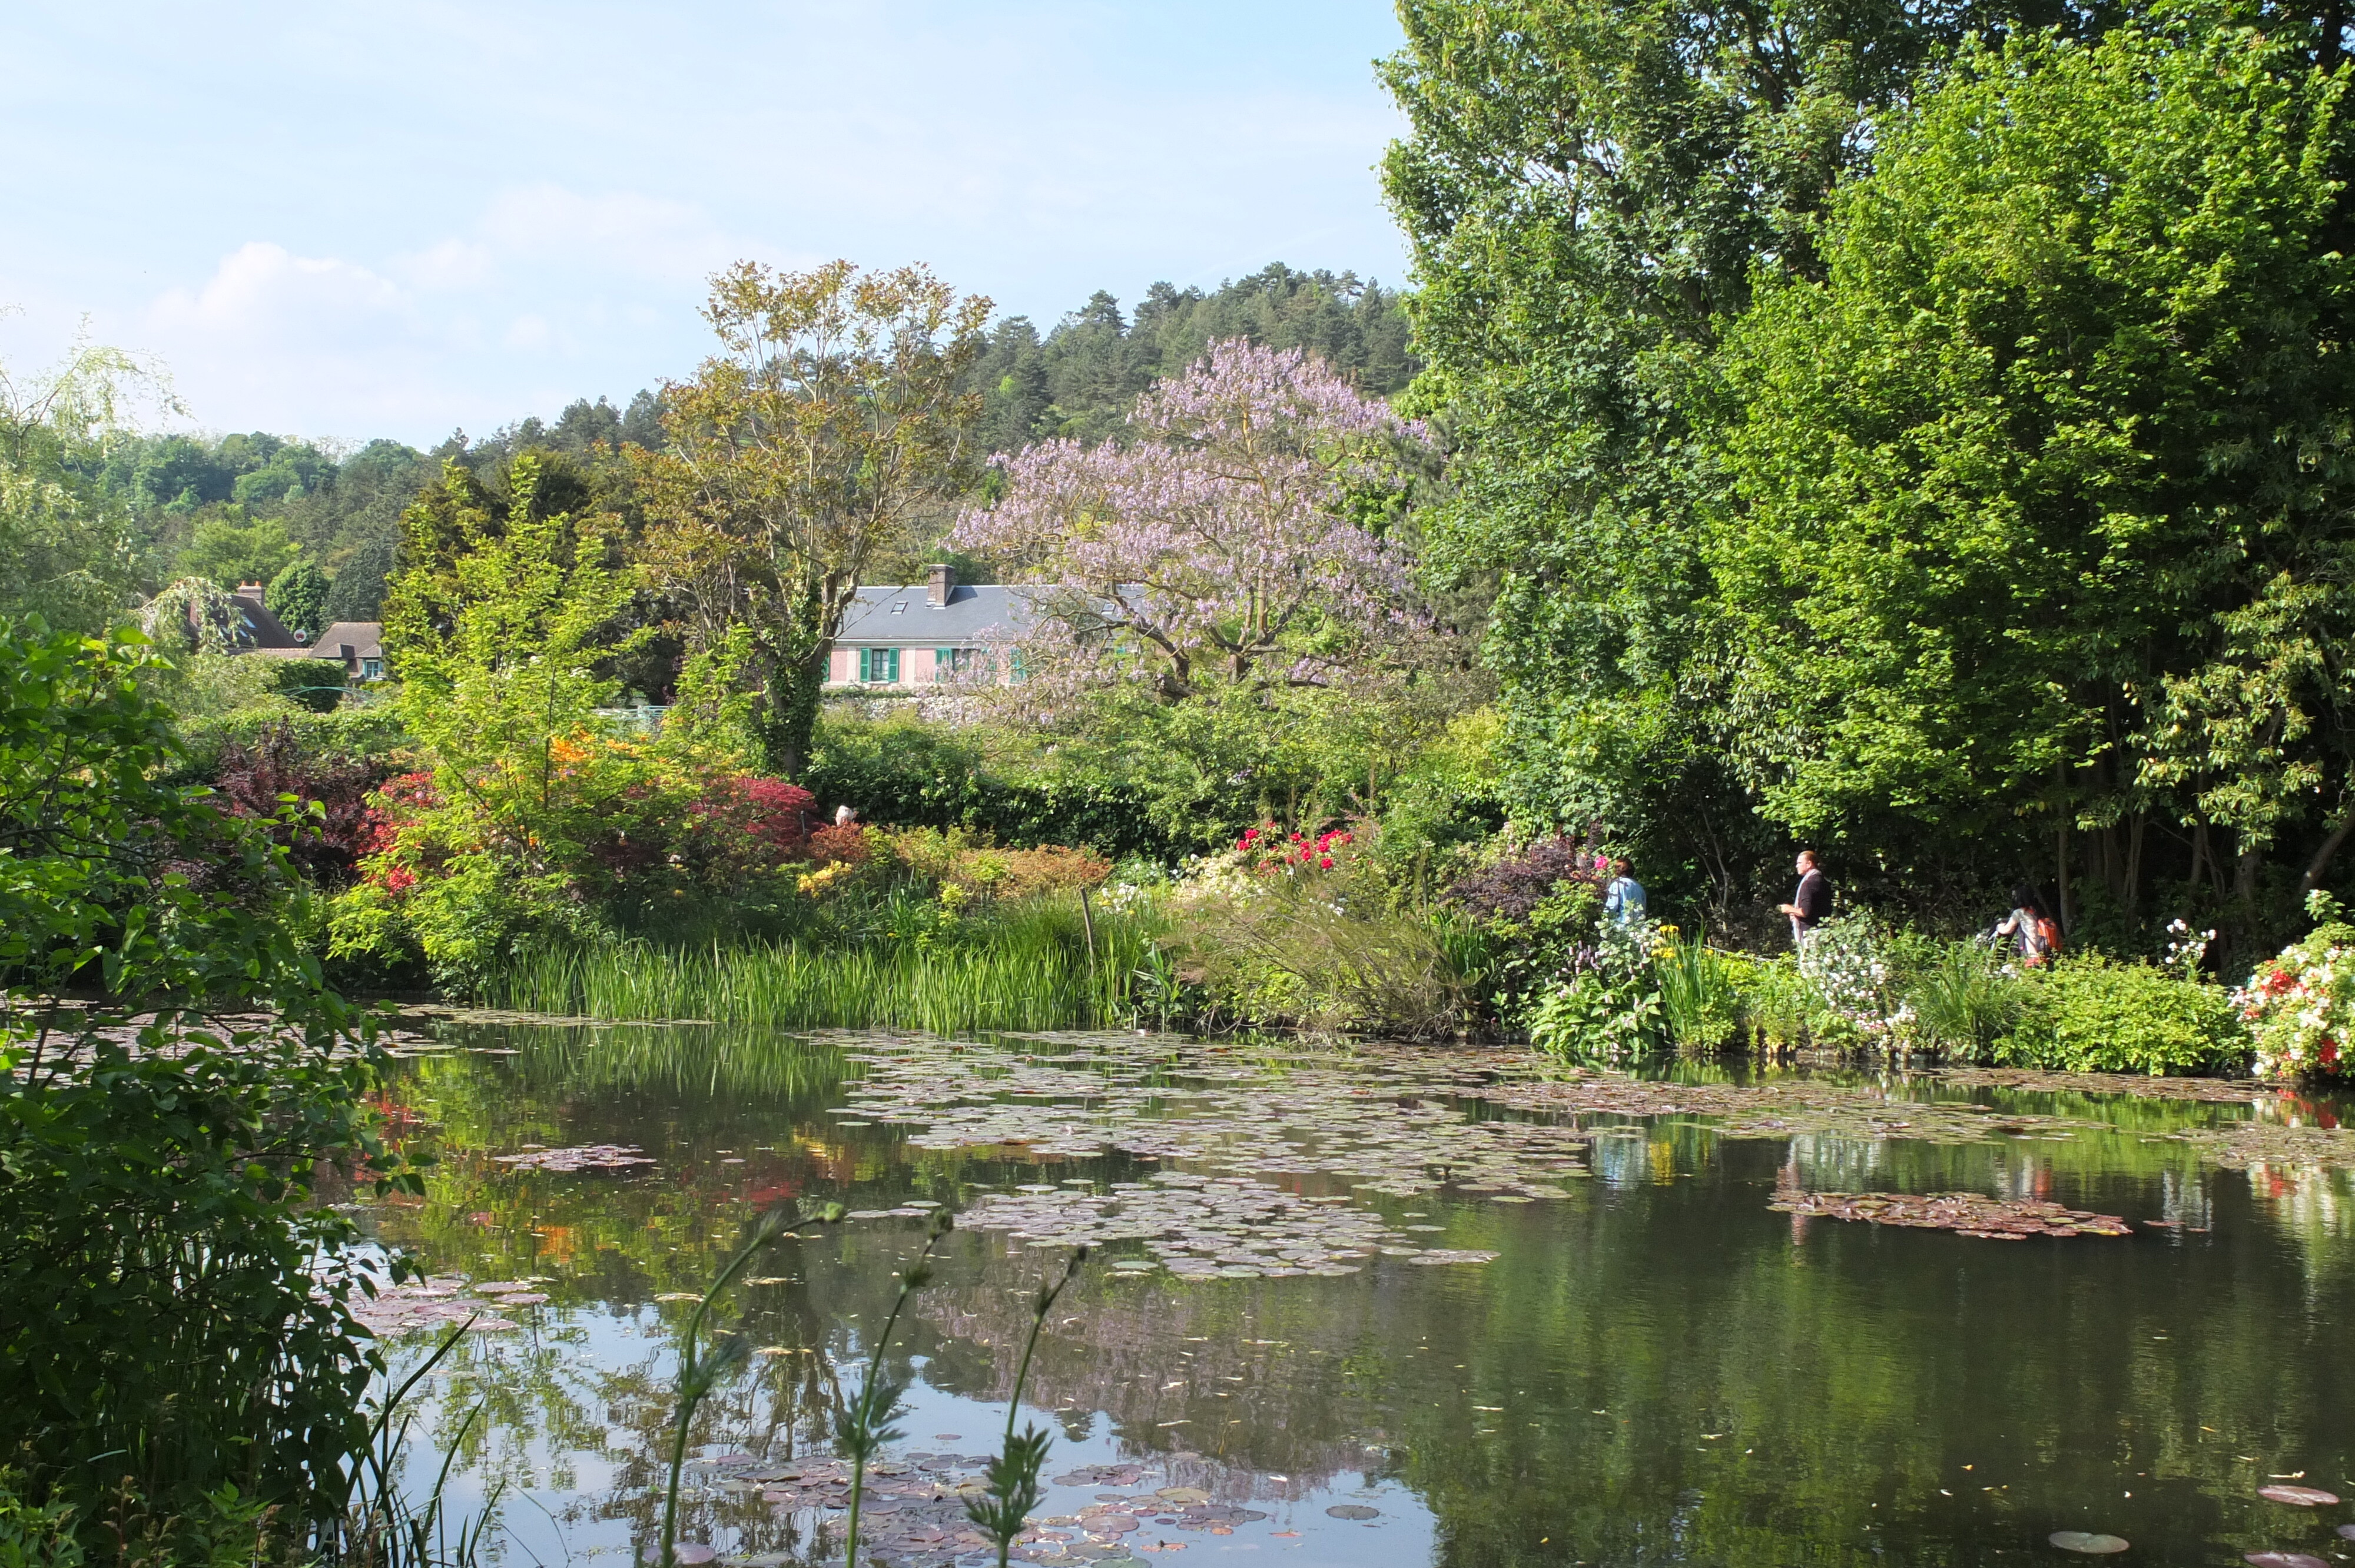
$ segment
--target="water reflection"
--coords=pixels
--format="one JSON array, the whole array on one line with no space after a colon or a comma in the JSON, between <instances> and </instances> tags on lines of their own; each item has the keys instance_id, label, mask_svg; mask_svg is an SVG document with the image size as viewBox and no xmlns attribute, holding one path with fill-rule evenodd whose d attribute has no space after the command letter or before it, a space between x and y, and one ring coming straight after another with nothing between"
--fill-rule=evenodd
<instances>
[{"instance_id":1,"label":"water reflection","mask_svg":"<svg viewBox=\"0 0 2355 1568\"><path fill-rule=\"evenodd\" d=\"M1998 1563L2039 1552L2054 1529L2112 1531L2156 1561L2326 1547L2346 1510L2289 1510L2253 1495L2278 1473L2349 1492L2355 1416L2336 1343L2350 1304L2349 1171L2263 1163L2231 1171L2169 1134L2255 1114L2318 1127L2320 1107L2165 1102L1925 1084L1897 1089L2101 1125L1961 1145L1834 1135L1726 1140L1694 1118L1597 1122L1585 1181L1557 1202L1509 1204L1459 1192L1359 1194L1359 1202L1436 1245L1496 1252L1491 1265L1435 1268L1382 1256L1348 1277L1178 1279L1095 1273L1063 1300L1032 1374L1034 1402L1061 1425L1056 1473L1127 1463L1146 1472L1135 1487L1063 1486L1048 1507L1063 1518L1103 1490L1131 1498L1169 1489L1269 1516L1222 1534L1154 1524L1103 1549L1066 1528L1040 1556L1114 1563L1156 1543L1280 1551L1297 1563ZM436 1386L432 1419L445 1439L480 1402L458 1471L472 1496L506 1480L517 1540L543 1560L630 1548L653 1517L681 1304L765 1203L837 1196L868 1212L1035 1183L1128 1181L1151 1168L1116 1154L1032 1163L979 1149L909 1149L894 1126L845 1127L841 1056L776 1036L714 1031L490 1032L453 1031L457 1051L412 1062L392 1097L413 1139L442 1156L423 1202L379 1212L380 1233L453 1274L553 1280L522 1332L469 1341ZM744 1330L763 1351L704 1408L698 1452L773 1463L826 1452L838 1368L852 1368L922 1222L899 1216L788 1241L742 1295ZM1033 1286L1062 1254L1007 1234L958 1234L891 1361L917 1385L909 1451L978 1457L994 1446ZM1775 1192L1981 1192L2158 1221L2128 1241L1987 1242L1771 1213ZM734 1556L802 1562L830 1549L824 1512L784 1506L723 1464L695 1489L690 1531ZM637 1144L658 1160L645 1174L514 1171L492 1158L528 1145Z\"/></svg>"}]
</instances>

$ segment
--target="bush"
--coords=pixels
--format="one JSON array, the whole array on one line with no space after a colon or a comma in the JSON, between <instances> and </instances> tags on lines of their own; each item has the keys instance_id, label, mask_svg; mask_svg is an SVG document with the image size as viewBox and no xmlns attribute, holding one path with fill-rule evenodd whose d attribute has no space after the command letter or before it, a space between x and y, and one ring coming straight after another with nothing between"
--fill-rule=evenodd
<instances>
[{"instance_id":1,"label":"bush","mask_svg":"<svg viewBox=\"0 0 2355 1568\"><path fill-rule=\"evenodd\" d=\"M2355 1027L2355 926L2345 922L2337 898L2317 889L2307 896L2307 912L2318 922L2313 932L2257 967L2245 985L2232 992L2232 1004L2252 1035L2257 1072L2264 1076L2344 1076L2350 1072L2350 1029Z\"/></svg>"},{"instance_id":2,"label":"bush","mask_svg":"<svg viewBox=\"0 0 2355 1568\"><path fill-rule=\"evenodd\" d=\"M1647 927L1605 927L1595 944L1576 950L1566 976L1540 995L1529 1012L1529 1031L1533 1045L1565 1059L1614 1063L1645 1055L1661 1044L1668 1027L1653 963L1653 933Z\"/></svg>"},{"instance_id":3,"label":"bush","mask_svg":"<svg viewBox=\"0 0 2355 1568\"><path fill-rule=\"evenodd\" d=\"M2220 987L2177 978L2156 966L2115 962L2098 954L2065 957L2023 989L2023 1014L2018 1028L1995 1044L1995 1058L2005 1065L2073 1071L2142 1073L2157 1075L2237 1070L2248 1060L2249 1043L2228 993Z\"/></svg>"},{"instance_id":4,"label":"bush","mask_svg":"<svg viewBox=\"0 0 2355 1568\"><path fill-rule=\"evenodd\" d=\"M1302 1025L1326 1033L1367 1032L1425 1038L1460 1031L1472 1021L1470 989L1446 934L1446 914L1421 907L1393 908L1381 872L1376 832L1361 824L1355 832L1301 840L1311 851L1304 856L1287 836L1255 832L1230 851L1199 861L1171 898L1178 941L1217 1007L1239 1021Z\"/></svg>"},{"instance_id":5,"label":"bush","mask_svg":"<svg viewBox=\"0 0 2355 1568\"><path fill-rule=\"evenodd\" d=\"M374 1054L350 1050L359 1022L319 986L286 929L302 885L283 848L208 795L165 782L186 759L144 678L148 652L131 637L86 641L0 622L0 980L10 991L0 1028L0 1456L24 1456L24 1499L40 1510L71 1502L84 1532L127 1488L159 1519L203 1520L226 1488L313 1520L336 1511L341 1467L364 1436L358 1396L374 1363L368 1340L342 1305L353 1286L355 1226L323 1201L330 1171L360 1180L384 1159L364 1097L374 1081ZM264 1031L230 1035L206 1019L261 1012L274 1018ZM106 1001L88 1013L60 1007L67 986Z\"/></svg>"},{"instance_id":6,"label":"bush","mask_svg":"<svg viewBox=\"0 0 2355 1568\"><path fill-rule=\"evenodd\" d=\"M1476 925L1487 938L1489 956L1481 978L1489 1006L1499 1020L1516 1019L1541 994L1568 977L1596 941L1604 881L1595 853L1587 845L1558 836L1518 846L1505 842L1492 859L1460 875L1446 891L1445 901Z\"/></svg>"},{"instance_id":7,"label":"bush","mask_svg":"<svg viewBox=\"0 0 2355 1568\"><path fill-rule=\"evenodd\" d=\"M350 882L358 859L372 844L368 796L383 780L387 768L379 762L349 755L305 750L293 725L282 719L259 727L250 739L224 740L214 768L214 784L224 802L240 816L272 822L274 838L289 849L294 863L318 885L333 888ZM304 810L293 822L279 824L284 796L293 796Z\"/></svg>"},{"instance_id":8,"label":"bush","mask_svg":"<svg viewBox=\"0 0 2355 1568\"><path fill-rule=\"evenodd\" d=\"M1141 854L1166 864L1181 858L1186 847L1150 822L1139 794L1116 786L1050 779L1022 780L1006 778L987 768L980 747L969 735L910 720L862 721L827 715L801 782L826 805L848 804L871 821L897 826L967 830L1015 847L1057 844L1086 846L1113 858Z\"/></svg>"}]
</instances>

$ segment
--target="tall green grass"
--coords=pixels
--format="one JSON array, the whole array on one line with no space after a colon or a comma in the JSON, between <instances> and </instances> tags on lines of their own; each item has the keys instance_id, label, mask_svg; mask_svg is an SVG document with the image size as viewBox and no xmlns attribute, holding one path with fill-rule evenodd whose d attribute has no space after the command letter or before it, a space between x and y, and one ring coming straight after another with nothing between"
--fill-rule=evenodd
<instances>
[{"instance_id":1,"label":"tall green grass","mask_svg":"<svg viewBox=\"0 0 2355 1568\"><path fill-rule=\"evenodd\" d=\"M899 1027L943 1033L1125 1024L1135 1015L1134 978L1152 951L1149 922L1134 915L1095 913L1093 959L1075 902L1028 902L971 922L957 937L926 942L879 939L825 948L795 941L723 943L683 949L636 942L600 948L545 949L524 956L492 986L486 1001L516 1010L611 1019L683 1019L764 1023L789 1029Z\"/></svg>"}]
</instances>

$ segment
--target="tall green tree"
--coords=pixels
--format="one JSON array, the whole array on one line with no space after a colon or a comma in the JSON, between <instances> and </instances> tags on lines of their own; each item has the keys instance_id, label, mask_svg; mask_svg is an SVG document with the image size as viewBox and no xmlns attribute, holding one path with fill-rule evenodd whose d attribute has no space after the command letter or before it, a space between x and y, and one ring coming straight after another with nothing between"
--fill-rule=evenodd
<instances>
[{"instance_id":1,"label":"tall green tree","mask_svg":"<svg viewBox=\"0 0 2355 1568\"><path fill-rule=\"evenodd\" d=\"M646 561L687 613L700 651L718 648L736 626L751 629L752 649L741 666L754 695L751 724L771 770L797 777L808 757L820 694L843 615L877 563L975 479L979 464L970 434L982 411L982 397L964 386L991 304L980 296L961 297L921 267L868 273L839 260L797 275L743 262L716 277L707 313L724 347L691 381L665 387L662 449L630 448L647 501Z\"/></svg>"},{"instance_id":2,"label":"tall green tree","mask_svg":"<svg viewBox=\"0 0 2355 1568\"><path fill-rule=\"evenodd\" d=\"M149 542L127 507L91 480L112 448L130 440L130 409L144 397L174 408L168 389L154 368L118 350L81 343L59 367L21 377L0 366L0 615L38 614L57 628L94 632L125 618L151 570Z\"/></svg>"},{"instance_id":3,"label":"tall green tree","mask_svg":"<svg viewBox=\"0 0 2355 1568\"><path fill-rule=\"evenodd\" d=\"M2299 40L2187 9L2085 43L2043 36L1969 50L1915 116L1890 126L1877 171L1839 193L1823 236L1824 280L1773 280L1728 344L1729 412L1719 447L1731 504L1708 553L1718 598L1725 724L1769 814L1801 830L1883 842L2000 837L2030 813L2064 884L2074 868L2130 906L2145 886L2145 840L2154 819L2195 829L2203 869L2251 895L2264 856L2296 826L2355 804L2355 432L2348 178L2347 73L2316 69Z\"/></svg>"}]
</instances>

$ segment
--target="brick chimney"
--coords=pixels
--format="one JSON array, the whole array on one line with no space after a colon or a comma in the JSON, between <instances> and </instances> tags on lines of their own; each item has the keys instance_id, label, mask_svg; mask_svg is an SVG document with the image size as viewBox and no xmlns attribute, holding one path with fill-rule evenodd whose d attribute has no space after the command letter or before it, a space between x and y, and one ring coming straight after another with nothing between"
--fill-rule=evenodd
<instances>
[{"instance_id":1,"label":"brick chimney","mask_svg":"<svg viewBox=\"0 0 2355 1568\"><path fill-rule=\"evenodd\" d=\"M265 592L265 586L260 581L241 582L237 590L237 595L260 599Z\"/></svg>"},{"instance_id":2,"label":"brick chimney","mask_svg":"<svg viewBox=\"0 0 2355 1568\"><path fill-rule=\"evenodd\" d=\"M933 564L929 567L928 604L936 607L943 606L948 602L954 585L954 568L946 564Z\"/></svg>"}]
</instances>

